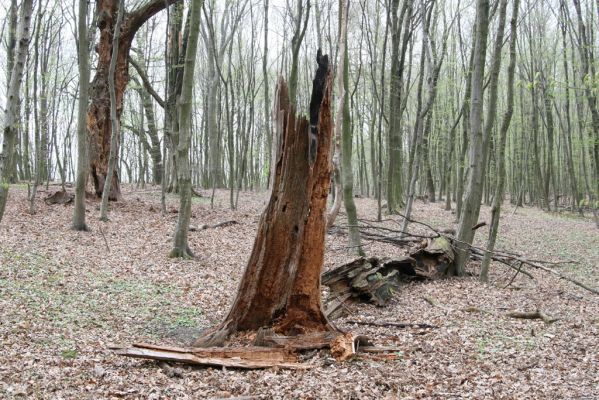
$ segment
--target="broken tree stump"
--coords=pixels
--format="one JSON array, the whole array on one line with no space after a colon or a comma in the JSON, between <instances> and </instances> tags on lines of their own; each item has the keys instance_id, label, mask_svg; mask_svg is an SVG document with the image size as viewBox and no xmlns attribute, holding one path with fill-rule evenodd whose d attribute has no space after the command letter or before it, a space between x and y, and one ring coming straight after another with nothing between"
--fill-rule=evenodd
<instances>
[{"instance_id":1,"label":"broken tree stump","mask_svg":"<svg viewBox=\"0 0 599 400\"><path fill-rule=\"evenodd\" d=\"M222 323L206 332L196 340L195 345L199 347L221 345L231 333L239 331L256 331L262 328L272 328L280 335L297 336L315 332L335 331L322 310L320 280L324 259L324 241L326 233L326 216L327 198L330 190L332 129L331 104L332 74L327 56L319 50L317 57L318 67L314 78L310 109L315 112L315 119L310 123L305 117L296 114L294 99L290 99L286 83L281 77L277 85L274 106L274 125L278 144L274 147L273 179L272 190L269 202L260 219L252 252L240 283L237 295L229 312Z\"/></svg>"}]
</instances>

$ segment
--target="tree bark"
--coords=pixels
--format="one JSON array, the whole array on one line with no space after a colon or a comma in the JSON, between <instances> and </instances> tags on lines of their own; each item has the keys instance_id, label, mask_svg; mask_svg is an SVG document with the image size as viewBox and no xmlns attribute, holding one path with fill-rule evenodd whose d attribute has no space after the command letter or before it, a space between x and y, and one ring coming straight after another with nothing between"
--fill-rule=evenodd
<instances>
[{"instance_id":1,"label":"tree bark","mask_svg":"<svg viewBox=\"0 0 599 400\"><path fill-rule=\"evenodd\" d=\"M196 59L200 26L201 11L203 0L193 0L190 11L190 29L185 56L182 84L182 90L178 105L179 129L179 137L177 151L177 175L180 192L180 203L177 226L175 231L173 248L170 253L169 257L179 257L188 258L194 256L188 245L188 234L191 215L191 194L192 189L189 153L191 138L191 125L192 97Z\"/></svg>"},{"instance_id":2,"label":"tree bark","mask_svg":"<svg viewBox=\"0 0 599 400\"><path fill-rule=\"evenodd\" d=\"M519 6L519 0L514 0L510 25L510 42L509 46L510 60L507 73L508 74L507 91L507 106L500 128L498 144L496 149L497 163L497 181L493 197L491 222L487 244L487 250L481 263L480 281L484 282L488 282L488 272L492 254L494 249L498 231L501 206L503 200L505 177L505 150L507 134L511 121L514 105L514 82L516 58L517 25ZM505 13L504 9L507 4L507 0L503 0L501 4L502 9L500 12Z\"/></svg>"},{"instance_id":3,"label":"tree bark","mask_svg":"<svg viewBox=\"0 0 599 400\"><path fill-rule=\"evenodd\" d=\"M390 90L389 95L390 109L388 135L388 161L387 194L387 210L389 214L395 214L399 212L403 202L402 155L402 136L401 132L402 100L402 88L405 57L410 36L410 30L412 23L412 0L406 0L398 17L399 0L393 0L390 11L392 16Z\"/></svg>"},{"instance_id":4,"label":"tree bark","mask_svg":"<svg viewBox=\"0 0 599 400\"><path fill-rule=\"evenodd\" d=\"M221 344L230 333L242 330L255 330L262 327L270 327L283 334L299 334L332 330L321 308L320 276L323 264L327 198L330 191L332 126L330 109L332 77L328 64L328 56L318 58L319 66L314 84L312 100L320 104L316 133L312 133L307 118L296 116L285 81L280 77L276 90L275 101L276 118L275 127L279 134L280 141L270 201L260 220L254 246L235 300L225 320L196 341L197 346L207 346ZM318 102L319 94L322 100Z\"/></svg>"},{"instance_id":5,"label":"tree bark","mask_svg":"<svg viewBox=\"0 0 599 400\"><path fill-rule=\"evenodd\" d=\"M349 83L349 62L347 40L347 31L349 0L341 0L341 4L342 8L340 22L340 43L339 60L343 59L343 63L339 63L339 83L342 108L342 112L337 115L337 118L341 118L341 140L342 144L341 161L342 184L343 190L343 200L347 216L349 231L349 241L348 245L353 253L360 255L365 255L361 245L361 241L357 218L357 212L354 199L353 188L352 149L352 130L350 124L350 117L349 96L347 96L347 90Z\"/></svg>"},{"instance_id":6,"label":"tree bark","mask_svg":"<svg viewBox=\"0 0 599 400\"><path fill-rule=\"evenodd\" d=\"M116 21L114 29L114 40L108 74L108 80L110 104L111 135L110 139L108 163L106 177L104 184L100 209L100 220L104 221L108 221L108 202L112 180L117 178L113 176L115 169L118 151L117 147L119 142L120 124L117 112L115 77L119 53L120 32L124 13L124 6L123 2L119 2Z\"/></svg>"},{"instance_id":7,"label":"tree bark","mask_svg":"<svg viewBox=\"0 0 599 400\"><path fill-rule=\"evenodd\" d=\"M89 98L89 76L90 78L87 20L88 9L87 0L79 0L78 31L78 41L79 95L77 122L77 142L78 146L77 161L77 170L75 194L75 201L73 214L72 229L79 231L87 231L88 229L86 222L85 191L87 170L87 146L88 146L86 134L86 114Z\"/></svg>"},{"instance_id":8,"label":"tree bark","mask_svg":"<svg viewBox=\"0 0 599 400\"><path fill-rule=\"evenodd\" d=\"M108 75L114 39L114 31L117 13L118 0L97 0L98 26L100 34L99 42L96 48L98 55L95 75L92 81L90 89L90 97L91 101L87 114L87 128L90 144L90 171L96 195L101 198L107 176L111 136L110 100ZM117 118L119 122L123 107L123 100L125 89L129 81L128 62L131 45L136 32L147 20L167 6L181 0L153 0L130 13L125 13L119 38L115 77L115 94L117 109ZM110 187L109 200L121 200L121 194L118 173L115 169ZM117 147L119 141L117 136Z\"/></svg>"},{"instance_id":9,"label":"tree bark","mask_svg":"<svg viewBox=\"0 0 599 400\"><path fill-rule=\"evenodd\" d=\"M485 160L485 140L482 127L483 117L483 104L485 60L489 22L489 0L477 0L476 37L474 50L474 59L472 76L470 114L470 135L471 139L469 155L470 168L464 202L457 233L458 245L455 267L448 272L461 276L465 273L465 265L469 255L468 244L472 243L475 231L471 227L476 224L478 219L482 194L483 177Z\"/></svg>"},{"instance_id":10,"label":"tree bark","mask_svg":"<svg viewBox=\"0 0 599 400\"><path fill-rule=\"evenodd\" d=\"M10 79L7 92L3 131L4 136L3 141L2 152L0 155L0 223L3 217L8 196L9 186L8 180L11 174L10 167L13 161L14 151L18 121L18 117L20 90L21 83L26 61L30 35L30 29L33 4L33 0L23 0L21 7L17 29L17 44L16 55L10 75Z\"/></svg>"}]
</instances>

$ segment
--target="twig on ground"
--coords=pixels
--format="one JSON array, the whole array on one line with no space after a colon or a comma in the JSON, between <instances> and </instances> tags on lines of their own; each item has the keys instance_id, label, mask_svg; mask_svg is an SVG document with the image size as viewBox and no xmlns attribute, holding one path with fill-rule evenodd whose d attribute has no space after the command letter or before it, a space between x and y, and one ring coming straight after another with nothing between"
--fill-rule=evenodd
<instances>
[{"instance_id":1,"label":"twig on ground","mask_svg":"<svg viewBox=\"0 0 599 400\"><path fill-rule=\"evenodd\" d=\"M109 246L105 235L103 231L101 226L99 224L99 229L104 241L107 251L110 251L110 247Z\"/></svg>"}]
</instances>

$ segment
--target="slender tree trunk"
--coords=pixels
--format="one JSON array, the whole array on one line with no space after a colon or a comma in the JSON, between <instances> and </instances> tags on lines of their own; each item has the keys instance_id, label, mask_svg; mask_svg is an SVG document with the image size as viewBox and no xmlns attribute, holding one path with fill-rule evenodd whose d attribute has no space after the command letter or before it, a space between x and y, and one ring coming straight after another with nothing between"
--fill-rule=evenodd
<instances>
[{"instance_id":1,"label":"slender tree trunk","mask_svg":"<svg viewBox=\"0 0 599 400\"><path fill-rule=\"evenodd\" d=\"M480 280L484 282L488 282L488 274L491 256L495 246L498 231L501 206L503 200L505 177L505 150L507 134L510 125L514 107L514 82L516 58L517 28L519 5L519 0L513 0L513 5L510 26L510 40L509 48L510 60L507 73L507 107L501 125L499 133L498 144L496 148L497 162L497 180L494 192L492 207L492 215L485 255L481 264ZM501 8L505 7L506 0L502 0Z\"/></svg>"},{"instance_id":2,"label":"slender tree trunk","mask_svg":"<svg viewBox=\"0 0 599 400\"><path fill-rule=\"evenodd\" d=\"M292 102L296 104L297 98L298 66L299 64L299 53L306 31L309 19L311 5L311 1L306 1L305 5L303 4L303 0L297 0L297 9L295 17L295 24L294 33L291 42L291 49L292 53L291 62L291 68L289 80L289 96Z\"/></svg>"},{"instance_id":3,"label":"slender tree trunk","mask_svg":"<svg viewBox=\"0 0 599 400\"><path fill-rule=\"evenodd\" d=\"M88 11L87 0L79 0L78 27L79 95L77 122L77 141L78 145L77 160L77 169L74 210L73 214L72 229L79 231L87 231L88 229L86 222L85 189L88 170L87 150L86 119L86 114L89 97L89 80L90 76L89 59L89 50L87 26L87 17Z\"/></svg>"},{"instance_id":4,"label":"slender tree trunk","mask_svg":"<svg viewBox=\"0 0 599 400\"><path fill-rule=\"evenodd\" d=\"M192 92L194 84L194 75L200 27L200 19L203 0L192 0L190 14L190 28L185 57L185 63L183 72L182 89L178 104L179 128L179 138L177 150L177 174L180 192L180 204L177 224L174 236L174 244L169 256L186 258L194 256L188 245L188 234L191 215L191 173L189 155L191 136Z\"/></svg>"},{"instance_id":5,"label":"slender tree trunk","mask_svg":"<svg viewBox=\"0 0 599 400\"><path fill-rule=\"evenodd\" d=\"M350 114L349 99L346 92L349 85L349 62L347 40L347 33L349 0L340 0L340 39L339 60L344 60L338 64L340 102L342 105L342 112L336 115L341 119L341 139L342 143L341 162L341 167L343 191L343 199L348 221L349 231L349 241L348 245L353 253L361 256L364 255L361 245L360 234L358 226L357 213L354 199L353 188L352 147L352 130L350 124Z\"/></svg>"},{"instance_id":6,"label":"slender tree trunk","mask_svg":"<svg viewBox=\"0 0 599 400\"><path fill-rule=\"evenodd\" d=\"M401 132L403 77L406 52L411 34L412 16L412 0L406 0L398 17L399 0L393 0L391 4L392 30L390 93L390 106L388 136L388 166L387 189L387 211L391 214L397 214L403 204L402 153L402 132Z\"/></svg>"},{"instance_id":7,"label":"slender tree trunk","mask_svg":"<svg viewBox=\"0 0 599 400\"><path fill-rule=\"evenodd\" d=\"M2 152L0 155L0 222L2 221L8 196L9 186L10 167L13 163L13 159L18 120L18 114L20 99L20 88L26 61L30 35L30 29L33 5L33 0L23 0L21 7L17 29L17 42L16 55L10 77L6 98L6 104L4 113L3 140Z\"/></svg>"},{"instance_id":8,"label":"slender tree trunk","mask_svg":"<svg viewBox=\"0 0 599 400\"><path fill-rule=\"evenodd\" d=\"M264 105L264 126L266 149L265 158L266 170L267 188L270 188L270 177L273 166L271 165L273 140L271 128L271 115L270 110L271 106L269 96L268 58L268 32L269 10L269 0L264 0L264 42L262 62L263 85Z\"/></svg>"},{"instance_id":9,"label":"slender tree trunk","mask_svg":"<svg viewBox=\"0 0 599 400\"><path fill-rule=\"evenodd\" d=\"M460 242L457 246L457 255L454 270L448 271L459 276L464 275L466 262L469 256L466 244L471 244L474 236L472 228L477 222L480 209L480 203L482 195L483 176L485 161L485 151L484 147L485 141L482 128L484 79L485 61L489 21L489 0L477 0L475 45L472 78L472 87L470 111L470 135L471 139L469 155L470 163L470 169L463 207L458 228L457 237Z\"/></svg>"},{"instance_id":10,"label":"slender tree trunk","mask_svg":"<svg viewBox=\"0 0 599 400\"><path fill-rule=\"evenodd\" d=\"M573 0L576 11L579 30L578 34L579 40L579 49L582 67L581 72L585 88L584 92L591 115L593 137L591 139L594 163L595 186L593 189L595 192L595 196L599 197L599 104L597 100L596 92L592 86L592 82L596 82L596 77L594 71L593 43L590 37L592 36L592 30L585 26L582 16L582 12L580 0Z\"/></svg>"}]
</instances>

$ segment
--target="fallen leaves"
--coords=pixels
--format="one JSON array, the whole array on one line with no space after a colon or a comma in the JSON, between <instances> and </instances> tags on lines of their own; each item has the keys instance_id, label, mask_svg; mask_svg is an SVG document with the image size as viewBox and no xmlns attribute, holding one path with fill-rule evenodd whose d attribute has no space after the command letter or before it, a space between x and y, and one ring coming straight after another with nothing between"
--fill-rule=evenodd
<instances>
[{"instance_id":1,"label":"fallen leaves","mask_svg":"<svg viewBox=\"0 0 599 400\"><path fill-rule=\"evenodd\" d=\"M215 210L210 209L209 199L194 199L192 226L214 225L234 219L239 224L190 232L190 244L199 259L188 261L167 259L177 213L160 214L159 190L137 192L125 187L125 202L111 205L110 223L99 223L94 200L87 203L90 233L69 230L73 206L49 206L38 200L36 216L27 213L26 189L11 189L7 212L0 228L0 398L69 398L188 399L233 397L318 399L451 398L593 398L599 385L599 305L595 296L547 274L533 271L535 281L519 275L509 289L502 289L515 271L493 263L491 274L492 285L481 285L474 277L405 285L384 309L368 304L350 304L348 318L334 321L341 329L371 338L377 344L394 350L386 354L362 353L341 363L335 361L328 350L314 350L301 361L312 366L308 371L276 370L245 371L217 368L196 368L117 357L107 350L109 343L151 342L185 346L202 330L222 320L234 296L253 243L257 219L266 198L265 193L241 193L238 212L227 209L227 191L217 191ZM498 247L541 259L574 259L581 264L559 268L591 285L599 281L599 234L590 221L552 215L533 209L519 209L515 215L508 212L502 219ZM438 204L415 203L414 217L438 227L453 228L455 218ZM345 248L346 238L332 230L327 239L326 269L353 260ZM551 324L506 317L507 311L531 311L538 309L559 320ZM399 248L373 242L364 246L370 256L401 256ZM427 324L437 328L426 329L354 324L350 320ZM356 199L360 218L376 218L376 200ZM478 245L483 244L488 228L482 226L477 232ZM169 195L167 210L176 210L178 199ZM488 208L483 207L481 220L488 219ZM100 225L110 250L106 249ZM393 219L385 223L397 228ZM422 299L432 299L436 307Z\"/></svg>"}]
</instances>

